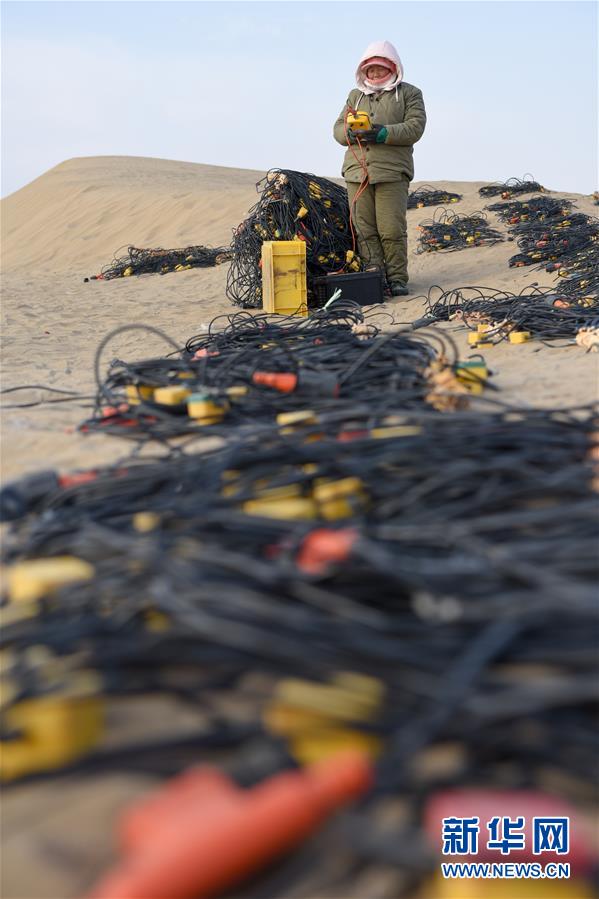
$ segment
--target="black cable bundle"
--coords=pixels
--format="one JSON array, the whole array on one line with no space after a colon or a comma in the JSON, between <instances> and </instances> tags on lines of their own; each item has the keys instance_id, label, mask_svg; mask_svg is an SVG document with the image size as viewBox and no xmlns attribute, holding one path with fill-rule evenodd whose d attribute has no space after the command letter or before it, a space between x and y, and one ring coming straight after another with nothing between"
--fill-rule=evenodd
<instances>
[{"instance_id":1,"label":"black cable bundle","mask_svg":"<svg viewBox=\"0 0 599 899\"><path fill-rule=\"evenodd\" d=\"M484 287L463 287L446 291L436 285L429 290L427 313L412 327L417 327L443 321L459 321L472 331L483 327L482 341L496 343L510 339L511 332L527 332L533 337L546 341L561 339L575 339L580 328L596 326L599 310L597 302L584 301L578 302L565 298L554 288L526 287L517 295L508 291Z\"/></svg>"},{"instance_id":2,"label":"black cable bundle","mask_svg":"<svg viewBox=\"0 0 599 899\"><path fill-rule=\"evenodd\" d=\"M497 204L486 207L510 224L509 233L518 239L518 245L522 252L510 258L509 266L522 267L537 263L537 270L543 269L548 272L555 272L560 280L557 289L567 300L588 302L599 299L599 220L590 216L572 211L573 204L567 200L540 197L524 202L517 201Z\"/></svg>"},{"instance_id":3,"label":"black cable bundle","mask_svg":"<svg viewBox=\"0 0 599 899\"><path fill-rule=\"evenodd\" d=\"M407 209L420 208L431 206L436 206L459 202L462 198L462 195L435 188L430 185L423 185L408 194Z\"/></svg>"},{"instance_id":4,"label":"black cable bundle","mask_svg":"<svg viewBox=\"0 0 599 899\"><path fill-rule=\"evenodd\" d=\"M570 212L573 204L568 200L546 197L534 197L527 201L515 201L493 204L485 207L496 213L499 219L513 225L528 221L547 221L564 219Z\"/></svg>"},{"instance_id":5,"label":"black cable bundle","mask_svg":"<svg viewBox=\"0 0 599 899\"><path fill-rule=\"evenodd\" d=\"M545 268L546 271L557 271L559 282L559 291L568 299L587 302L592 301L599 302L599 243L596 239L592 244L574 253L565 261L549 263Z\"/></svg>"},{"instance_id":6,"label":"black cable bundle","mask_svg":"<svg viewBox=\"0 0 599 899\"><path fill-rule=\"evenodd\" d=\"M579 212L565 217L561 216L547 221L526 221L512 226L509 232L516 237L520 253L511 257L509 261L510 267L519 267L540 263L544 261L557 262L563 267L580 252L593 248L599 238L599 221Z\"/></svg>"},{"instance_id":7,"label":"black cable bundle","mask_svg":"<svg viewBox=\"0 0 599 899\"><path fill-rule=\"evenodd\" d=\"M455 251L474 246L493 245L504 240L503 235L489 226L485 213L481 212L460 216L441 208L436 210L433 219L421 222L417 228L421 232L417 253L443 251Z\"/></svg>"},{"instance_id":8,"label":"black cable bundle","mask_svg":"<svg viewBox=\"0 0 599 899\"><path fill-rule=\"evenodd\" d=\"M482 197L490 197L499 195L504 199L508 199L515 194L537 192L546 192L545 188L535 181L533 175L527 174L521 180L515 177L508 179L505 183L498 182L479 188L479 195Z\"/></svg>"},{"instance_id":9,"label":"black cable bundle","mask_svg":"<svg viewBox=\"0 0 599 899\"><path fill-rule=\"evenodd\" d=\"M230 435L233 428L241 429L243 435L276 427L279 415L310 410L306 420L321 418L325 412L360 406L369 415L387 413L396 408L414 408L433 401L438 406L433 364L446 374L448 390L453 386L460 395L465 392L453 375L457 365L457 351L449 338L437 332L416 336L408 330L382 334L375 323L378 313L365 314L359 304L337 300L306 318L242 312L214 319L207 334L191 338L183 348L170 356L133 362L113 361L104 380L100 374L100 356L109 342L125 329L147 330L146 326L125 326L107 335L96 353L97 398L95 415L82 425L82 431L99 431L137 440L166 439L179 435ZM188 397L199 399L206 414L194 418ZM170 387L178 394L166 400L155 390ZM174 350L177 345L163 334ZM466 400L463 396L456 400L460 406ZM226 328L218 330L223 318Z\"/></svg>"},{"instance_id":10,"label":"black cable bundle","mask_svg":"<svg viewBox=\"0 0 599 899\"><path fill-rule=\"evenodd\" d=\"M230 251L226 247L212 248L199 245L175 249L142 249L131 246L127 248L127 255L120 257L115 257L111 263L103 268L100 274L83 279L84 281L99 280L110 280L115 278L152 273L165 274L169 272L184 270L200 267L210 267L221 264L230 258Z\"/></svg>"},{"instance_id":11,"label":"black cable bundle","mask_svg":"<svg viewBox=\"0 0 599 899\"><path fill-rule=\"evenodd\" d=\"M91 578L51 593L32 611L9 602L14 617L1 628L8 691L4 715L25 699L69 693L84 674L101 694L173 693L205 714L205 725L190 743L194 761L213 744L237 751L241 762L250 738L275 751L284 741L293 755L324 737L313 719L288 734L273 722L281 684L303 677L303 705L345 671L344 701L368 678L380 697L363 719L355 712L346 726L337 706L331 726L346 727L349 744L357 732L377 747L375 796L396 795L414 803L413 827L419 827L422 802L442 786L472 785L541 787L547 769L561 775L561 791L594 788L596 753L592 712L597 699L596 496L597 417L592 411L506 410L499 414L441 416L413 411L348 440L304 439L305 435L233 445L199 455L179 454L161 462L132 460L50 492L5 543L8 562L73 555L92 566ZM412 778L411 765L426 749L450 743L462 747L462 763L440 778L432 774ZM111 753L109 763L136 768L144 758L144 745ZM106 762L100 751L89 764Z\"/></svg>"},{"instance_id":12,"label":"black cable bundle","mask_svg":"<svg viewBox=\"0 0 599 899\"><path fill-rule=\"evenodd\" d=\"M261 249L263 241L278 240L303 240L307 245L308 299L313 305L316 299L312 287L314 278L333 272L361 271L361 263L356 253L356 240L350 220L346 189L329 180L306 173L274 168L255 186L261 198L249 211L248 216L234 232L231 249L233 257L227 280L227 295L234 304L245 308L262 307L261 270Z\"/></svg>"}]
</instances>

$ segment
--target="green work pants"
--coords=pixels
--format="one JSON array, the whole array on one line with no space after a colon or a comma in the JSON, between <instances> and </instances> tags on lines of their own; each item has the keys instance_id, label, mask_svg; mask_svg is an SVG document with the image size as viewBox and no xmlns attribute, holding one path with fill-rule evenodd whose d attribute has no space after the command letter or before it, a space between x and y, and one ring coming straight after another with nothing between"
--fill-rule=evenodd
<instances>
[{"instance_id":1,"label":"green work pants","mask_svg":"<svg viewBox=\"0 0 599 899\"><path fill-rule=\"evenodd\" d=\"M388 282L408 283L407 236L407 204L409 181L405 179L368 185L360 195L356 203L353 202L360 185L354 182L346 182L351 213L358 240L358 250L365 264L373 264L379 266L386 274Z\"/></svg>"}]
</instances>

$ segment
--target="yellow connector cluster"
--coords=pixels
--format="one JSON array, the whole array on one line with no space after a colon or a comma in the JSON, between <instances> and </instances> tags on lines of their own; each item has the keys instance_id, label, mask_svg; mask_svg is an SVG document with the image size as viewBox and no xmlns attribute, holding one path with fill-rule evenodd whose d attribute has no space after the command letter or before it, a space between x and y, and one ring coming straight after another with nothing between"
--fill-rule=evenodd
<instances>
[{"instance_id":1,"label":"yellow connector cluster","mask_svg":"<svg viewBox=\"0 0 599 899\"><path fill-rule=\"evenodd\" d=\"M355 272L360 272L360 262L353 250L347 250L345 257L345 261L350 271Z\"/></svg>"},{"instance_id":2,"label":"yellow connector cluster","mask_svg":"<svg viewBox=\"0 0 599 899\"><path fill-rule=\"evenodd\" d=\"M90 580L94 577L95 571L94 567L87 562L75 557L66 555L55 557L31 560L17 563L10 567L7 572L8 597L13 602L34 602L53 593L58 589L67 585Z\"/></svg>"},{"instance_id":3,"label":"yellow connector cluster","mask_svg":"<svg viewBox=\"0 0 599 899\"><path fill-rule=\"evenodd\" d=\"M383 706L385 687L378 679L351 672L337 672L328 683L323 684L297 679L287 679L278 683L273 700L265 711L263 718L266 730L285 739L294 758L302 765L311 764L344 749L355 749L376 757L382 751L382 741L374 735L360 731L355 725L374 721Z\"/></svg>"},{"instance_id":4,"label":"yellow connector cluster","mask_svg":"<svg viewBox=\"0 0 599 899\"><path fill-rule=\"evenodd\" d=\"M334 520L350 517L365 506L367 498L362 481L354 476L334 481L323 478L317 478L310 493L309 486L294 483L272 488L267 481L258 481L254 483L255 497L242 503L242 507L245 514L287 520L313 520L319 518ZM227 478L228 482L222 487L222 496L234 496L239 492L234 478Z\"/></svg>"},{"instance_id":5,"label":"yellow connector cluster","mask_svg":"<svg viewBox=\"0 0 599 899\"><path fill-rule=\"evenodd\" d=\"M308 188L310 197L314 199L322 199L322 193L320 185L316 182L312 181L309 181Z\"/></svg>"}]
</instances>

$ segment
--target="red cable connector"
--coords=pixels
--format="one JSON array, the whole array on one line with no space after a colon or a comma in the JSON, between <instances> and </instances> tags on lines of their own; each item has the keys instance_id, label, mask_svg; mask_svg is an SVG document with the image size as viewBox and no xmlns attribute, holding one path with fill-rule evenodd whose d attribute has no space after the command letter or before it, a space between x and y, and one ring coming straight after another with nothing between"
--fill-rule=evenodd
<instances>
[{"instance_id":1,"label":"red cable connector","mask_svg":"<svg viewBox=\"0 0 599 899\"><path fill-rule=\"evenodd\" d=\"M307 837L337 808L362 795L371 787L373 775L367 756L357 752L343 752L300 771L287 771L276 775L248 790L241 789L217 769L206 767L193 769L169 782L166 787L126 812L121 825L121 837L126 859L102 879L88 895L88 899L190 899L212 896L237 884Z\"/></svg>"}]
</instances>

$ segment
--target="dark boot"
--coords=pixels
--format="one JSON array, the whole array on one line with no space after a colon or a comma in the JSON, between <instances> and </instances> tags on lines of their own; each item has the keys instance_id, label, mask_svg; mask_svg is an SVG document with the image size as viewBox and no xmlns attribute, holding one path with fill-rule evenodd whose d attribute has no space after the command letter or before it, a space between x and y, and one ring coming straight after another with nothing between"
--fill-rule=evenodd
<instances>
[{"instance_id":1,"label":"dark boot","mask_svg":"<svg viewBox=\"0 0 599 899\"><path fill-rule=\"evenodd\" d=\"M391 291L392 296L405 296L409 295L409 291L408 286L400 282L391 282L389 286Z\"/></svg>"}]
</instances>

